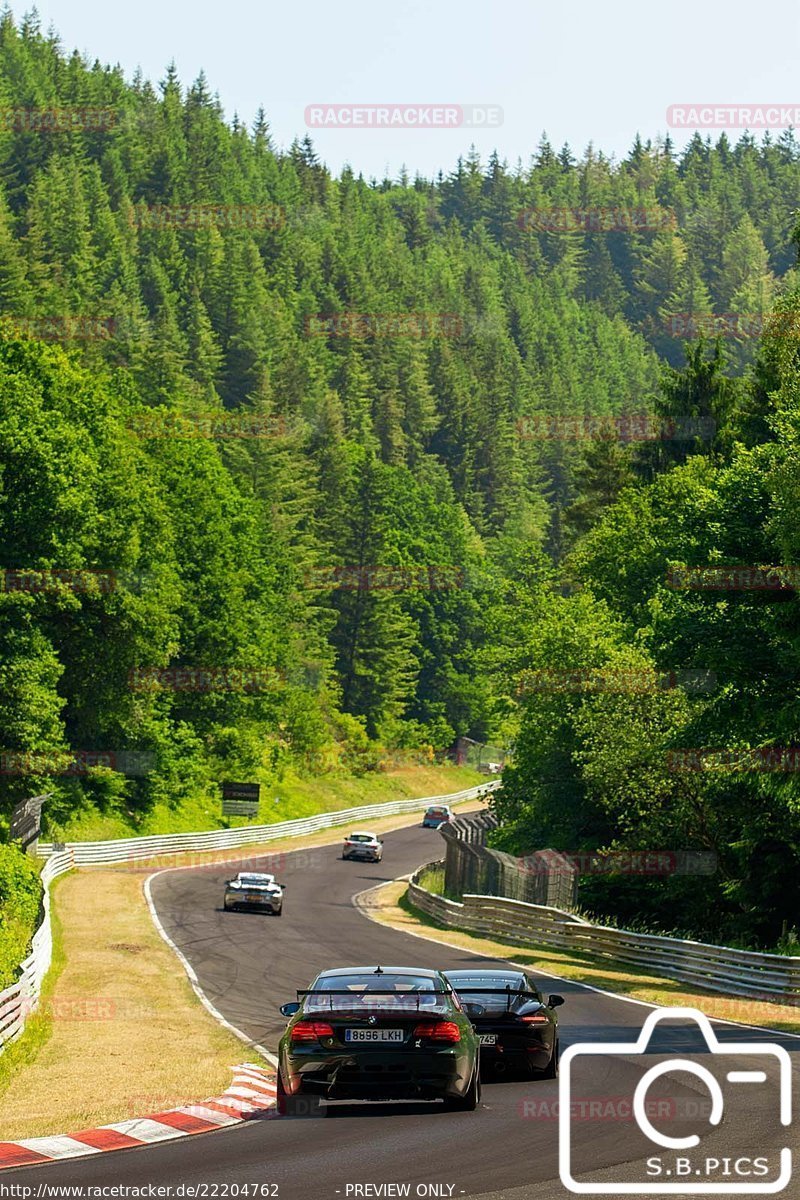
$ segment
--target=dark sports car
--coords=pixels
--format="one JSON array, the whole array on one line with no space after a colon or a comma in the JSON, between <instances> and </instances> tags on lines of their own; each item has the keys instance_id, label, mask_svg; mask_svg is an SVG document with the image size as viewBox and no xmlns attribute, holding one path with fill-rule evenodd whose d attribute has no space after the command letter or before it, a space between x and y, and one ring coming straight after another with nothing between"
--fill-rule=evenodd
<instances>
[{"instance_id":1,"label":"dark sports car","mask_svg":"<svg viewBox=\"0 0 800 1200\"><path fill-rule=\"evenodd\" d=\"M560 995L550 995L546 1004L535 981L521 970L497 969L446 971L445 976L469 1009L472 1022L480 1039L482 1067L495 1073L516 1072L543 1078L556 1078L558 1069L558 1020L554 1009L565 1002Z\"/></svg>"},{"instance_id":2,"label":"dark sports car","mask_svg":"<svg viewBox=\"0 0 800 1200\"><path fill-rule=\"evenodd\" d=\"M284 1004L279 1011L290 1020L278 1047L277 1100L279 1114L314 1115L321 1099L341 1100L441 1099L449 1109L475 1110L480 1100L479 1044L467 1011L441 972L407 967L366 966L323 971L307 990L298 991L298 1002Z\"/></svg>"}]
</instances>

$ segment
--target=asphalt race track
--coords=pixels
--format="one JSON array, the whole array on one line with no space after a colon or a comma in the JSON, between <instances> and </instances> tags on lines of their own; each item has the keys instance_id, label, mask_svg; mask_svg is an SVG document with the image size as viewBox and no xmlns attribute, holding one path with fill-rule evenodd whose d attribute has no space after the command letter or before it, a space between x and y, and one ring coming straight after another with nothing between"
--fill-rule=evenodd
<instances>
[{"instance_id":1,"label":"asphalt race track","mask_svg":"<svg viewBox=\"0 0 800 1200\"><path fill-rule=\"evenodd\" d=\"M557 1081L512 1081L485 1082L480 1111L450 1114L435 1104L330 1105L324 1119L287 1118L256 1122L171 1143L2 1173L2 1182L65 1184L275 1184L278 1200L313 1200L405 1194L377 1189L386 1184L410 1184L408 1195L535 1197L539 1200L568 1197L558 1173ZM382 864L341 862L337 845L262 860L287 885L283 917L220 911L224 884L235 866L166 871L153 880L152 896L164 928L191 963L208 998L229 1021L272 1052L284 1025L277 1005L295 998L295 988L305 987L320 968L373 963L457 968L487 960L389 929L365 918L351 903L354 894L407 873L439 855L442 843L437 832L416 826L386 834ZM714 1158L723 1166L708 1168L708 1179L748 1185L733 1165L758 1156L769 1159L769 1179L775 1178L780 1148L800 1145L797 1133L778 1124L778 1061L768 1052L745 1064L727 1054L703 1055L702 1062L722 1082L727 1104L721 1124L715 1128L707 1120L707 1093L699 1079L682 1074L662 1077L651 1089L653 1124L672 1137L701 1136L692 1164ZM661 1154L665 1170L681 1151L665 1150L648 1141L624 1111L642 1074L668 1054L702 1054L702 1043L686 1023L662 1026L647 1055L601 1055L574 1065L574 1173L612 1184L648 1180L644 1160ZM542 990L564 994L567 1003L559 1010L562 1051L573 1042L633 1042L651 1009L544 976ZM716 1025L720 1041L778 1042L790 1052L796 1077L800 1040ZM726 1072L747 1066L767 1073L765 1082L726 1082ZM800 1200L800 1175L780 1194ZM359 1184L376 1184L375 1190L353 1190Z\"/></svg>"}]
</instances>

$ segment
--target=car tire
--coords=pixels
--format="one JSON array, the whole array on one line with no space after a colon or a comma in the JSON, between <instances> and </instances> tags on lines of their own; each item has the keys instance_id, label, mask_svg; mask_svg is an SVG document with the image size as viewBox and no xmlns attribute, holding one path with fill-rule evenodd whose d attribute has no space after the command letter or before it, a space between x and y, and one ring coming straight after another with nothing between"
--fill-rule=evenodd
<instances>
[{"instance_id":1,"label":"car tire","mask_svg":"<svg viewBox=\"0 0 800 1200\"><path fill-rule=\"evenodd\" d=\"M445 1107L451 1111L475 1111L479 1106L481 1098L481 1091L480 1068L479 1062L476 1061L472 1078L469 1087L463 1096L457 1097L449 1096L445 1098Z\"/></svg>"},{"instance_id":2,"label":"car tire","mask_svg":"<svg viewBox=\"0 0 800 1200\"><path fill-rule=\"evenodd\" d=\"M293 1094L286 1093L279 1068L277 1073L276 1108L279 1116L304 1118L325 1115L321 1108L320 1097L300 1092Z\"/></svg>"},{"instance_id":3,"label":"car tire","mask_svg":"<svg viewBox=\"0 0 800 1200\"><path fill-rule=\"evenodd\" d=\"M279 909L275 910L274 911L273 915L280 917L282 914L282 905Z\"/></svg>"},{"instance_id":4,"label":"car tire","mask_svg":"<svg viewBox=\"0 0 800 1200\"><path fill-rule=\"evenodd\" d=\"M559 1043L558 1039L556 1039L550 1060L545 1070L537 1073L537 1077L544 1079L556 1079L558 1075Z\"/></svg>"}]
</instances>

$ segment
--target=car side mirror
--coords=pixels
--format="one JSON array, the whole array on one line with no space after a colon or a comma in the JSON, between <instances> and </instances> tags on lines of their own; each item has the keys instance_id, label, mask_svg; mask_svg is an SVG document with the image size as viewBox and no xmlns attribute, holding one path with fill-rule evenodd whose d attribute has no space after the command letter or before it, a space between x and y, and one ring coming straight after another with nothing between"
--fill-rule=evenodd
<instances>
[{"instance_id":1,"label":"car side mirror","mask_svg":"<svg viewBox=\"0 0 800 1200\"><path fill-rule=\"evenodd\" d=\"M548 999L548 1006L552 1008L559 1007L565 1003L564 997L557 994L551 994Z\"/></svg>"},{"instance_id":2,"label":"car side mirror","mask_svg":"<svg viewBox=\"0 0 800 1200\"><path fill-rule=\"evenodd\" d=\"M280 1006L280 1011L283 1016L288 1017L294 1016L300 1010L300 1004L297 1002L291 1002Z\"/></svg>"},{"instance_id":3,"label":"car side mirror","mask_svg":"<svg viewBox=\"0 0 800 1200\"><path fill-rule=\"evenodd\" d=\"M285 883L281 882L280 883L276 881L278 887L285 889L287 885Z\"/></svg>"},{"instance_id":4,"label":"car side mirror","mask_svg":"<svg viewBox=\"0 0 800 1200\"><path fill-rule=\"evenodd\" d=\"M462 1002L462 1006L465 1013L468 1017L478 1017L484 1014L486 1010L484 1005L477 1002Z\"/></svg>"}]
</instances>

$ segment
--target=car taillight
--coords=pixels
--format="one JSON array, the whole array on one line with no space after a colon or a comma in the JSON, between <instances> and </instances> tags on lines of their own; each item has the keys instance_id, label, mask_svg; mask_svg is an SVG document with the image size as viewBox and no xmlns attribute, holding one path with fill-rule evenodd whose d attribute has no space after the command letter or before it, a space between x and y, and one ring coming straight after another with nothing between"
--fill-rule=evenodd
<instances>
[{"instance_id":1,"label":"car taillight","mask_svg":"<svg viewBox=\"0 0 800 1200\"><path fill-rule=\"evenodd\" d=\"M524 1016L521 1019L524 1023L532 1025L544 1025L548 1024L548 1018L545 1014L537 1013Z\"/></svg>"},{"instance_id":2,"label":"car taillight","mask_svg":"<svg viewBox=\"0 0 800 1200\"><path fill-rule=\"evenodd\" d=\"M413 1037L426 1038L435 1041L454 1043L461 1040L461 1030L456 1022L444 1021L438 1022L423 1022L415 1025Z\"/></svg>"},{"instance_id":3,"label":"car taillight","mask_svg":"<svg viewBox=\"0 0 800 1200\"><path fill-rule=\"evenodd\" d=\"M319 1041L323 1038L334 1037L334 1029L328 1022L298 1021L291 1030L291 1041L306 1043Z\"/></svg>"}]
</instances>

